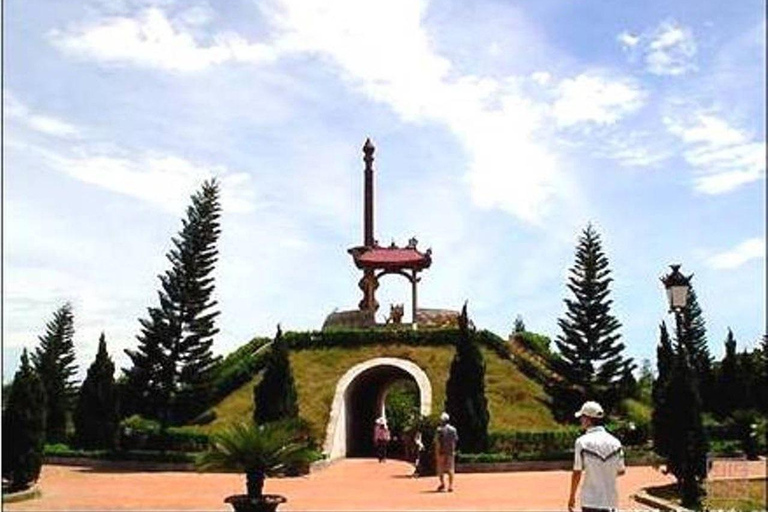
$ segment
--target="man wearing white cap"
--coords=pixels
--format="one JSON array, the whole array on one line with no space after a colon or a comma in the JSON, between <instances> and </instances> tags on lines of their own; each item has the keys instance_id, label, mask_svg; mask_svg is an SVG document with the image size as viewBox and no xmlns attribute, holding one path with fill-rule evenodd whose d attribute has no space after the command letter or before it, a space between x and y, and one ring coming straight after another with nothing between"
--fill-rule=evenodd
<instances>
[{"instance_id":1,"label":"man wearing white cap","mask_svg":"<svg viewBox=\"0 0 768 512\"><path fill-rule=\"evenodd\" d=\"M616 478L625 473L624 456L621 442L602 427L604 412L599 403L592 401L586 401L575 415L580 421L586 432L575 441L574 462L568 506L570 512L574 511L576 491L584 473L584 480L581 493L581 508L583 512L611 511L616 509L618 504L616 485Z\"/></svg>"},{"instance_id":2,"label":"man wearing white cap","mask_svg":"<svg viewBox=\"0 0 768 512\"><path fill-rule=\"evenodd\" d=\"M436 468L440 483L437 491L442 493L445 489L444 474L448 473L448 493L453 491L455 449L458 441L457 429L449 423L449 415L444 411L440 417L440 426L437 428L435 436Z\"/></svg>"}]
</instances>

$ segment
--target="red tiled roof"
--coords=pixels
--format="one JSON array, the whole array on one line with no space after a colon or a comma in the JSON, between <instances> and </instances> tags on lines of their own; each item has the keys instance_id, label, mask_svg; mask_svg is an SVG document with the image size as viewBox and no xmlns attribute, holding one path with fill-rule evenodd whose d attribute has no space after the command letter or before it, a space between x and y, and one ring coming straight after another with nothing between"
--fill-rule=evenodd
<instances>
[{"instance_id":1,"label":"red tiled roof","mask_svg":"<svg viewBox=\"0 0 768 512\"><path fill-rule=\"evenodd\" d=\"M352 254L356 264L360 268L376 268L387 269L414 268L420 270L429 267L431 263L431 256L420 252L414 248L400 248L394 247L384 248L378 247L372 248L358 247L348 251Z\"/></svg>"}]
</instances>

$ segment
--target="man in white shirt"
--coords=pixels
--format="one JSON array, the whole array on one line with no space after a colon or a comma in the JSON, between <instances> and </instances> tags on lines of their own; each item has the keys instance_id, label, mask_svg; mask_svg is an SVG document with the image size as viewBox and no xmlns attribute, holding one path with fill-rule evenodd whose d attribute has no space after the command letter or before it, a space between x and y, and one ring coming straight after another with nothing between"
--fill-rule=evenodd
<instances>
[{"instance_id":1,"label":"man in white shirt","mask_svg":"<svg viewBox=\"0 0 768 512\"><path fill-rule=\"evenodd\" d=\"M575 494L584 473L584 478L581 494L581 512L608 512L617 508L618 498L616 487L616 477L625 474L624 456L621 442L602 427L604 412L602 408L596 401L586 401L575 415L580 421L586 432L576 440L568 510L573 512L575 505Z\"/></svg>"}]
</instances>

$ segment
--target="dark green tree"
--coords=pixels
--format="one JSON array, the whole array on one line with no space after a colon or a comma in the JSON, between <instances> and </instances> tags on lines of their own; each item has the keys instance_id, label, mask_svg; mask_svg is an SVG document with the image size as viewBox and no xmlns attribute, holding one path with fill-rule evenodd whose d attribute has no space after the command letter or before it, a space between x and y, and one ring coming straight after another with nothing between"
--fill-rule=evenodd
<instances>
[{"instance_id":1,"label":"dark green tree","mask_svg":"<svg viewBox=\"0 0 768 512\"><path fill-rule=\"evenodd\" d=\"M11 491L23 490L38 479L43 461L43 449L45 441L45 425L46 403L44 387L37 373L31 368L26 349L22 353L20 367L14 377L2 417L3 426L2 473L3 478L9 480Z\"/></svg>"},{"instance_id":2,"label":"dark green tree","mask_svg":"<svg viewBox=\"0 0 768 512\"><path fill-rule=\"evenodd\" d=\"M516 333L521 333L526 331L526 327L522 317L521 315L517 315L514 322L513 332Z\"/></svg>"},{"instance_id":3,"label":"dark green tree","mask_svg":"<svg viewBox=\"0 0 768 512\"><path fill-rule=\"evenodd\" d=\"M617 332L622 325L611 313L610 284L613 280L610 276L609 262L603 251L599 235L591 224L582 232L575 255L575 265L571 268L567 286L573 295L573 299L565 299L566 309L565 317L558 320L562 333L554 340L561 356L555 370L565 379L555 385L560 388L554 394L555 413L562 418L569 417L586 400L599 400L609 411L622 397L616 391L618 382L626 371L635 368L632 360L623 357L624 344L620 342L621 335Z\"/></svg>"},{"instance_id":4,"label":"dark green tree","mask_svg":"<svg viewBox=\"0 0 768 512\"><path fill-rule=\"evenodd\" d=\"M104 333L102 333L99 340L98 351L94 361L89 368L86 377L81 386L74 417L76 443L83 448L96 449L114 449L116 445L119 420L118 415L118 393L114 378L115 367L107 351Z\"/></svg>"},{"instance_id":5,"label":"dark green tree","mask_svg":"<svg viewBox=\"0 0 768 512\"><path fill-rule=\"evenodd\" d=\"M457 429L459 438L458 449L465 453L481 453L488 450L488 431L489 415L487 401L485 394L485 363L480 349L470 334L469 321L465 302L458 320L460 335L457 340L456 351L450 366L449 375L446 385L445 411L450 415L451 422Z\"/></svg>"},{"instance_id":6,"label":"dark green tree","mask_svg":"<svg viewBox=\"0 0 768 512\"><path fill-rule=\"evenodd\" d=\"M768 415L768 335L763 335L760 346L758 363L760 368L757 391L758 390L756 397L758 408L763 414Z\"/></svg>"},{"instance_id":7,"label":"dark green tree","mask_svg":"<svg viewBox=\"0 0 768 512\"><path fill-rule=\"evenodd\" d=\"M652 369L651 363L649 359L644 359L641 366L640 377L638 380L639 400L643 403L650 405L653 403L652 396L652 391L655 378Z\"/></svg>"},{"instance_id":8,"label":"dark green tree","mask_svg":"<svg viewBox=\"0 0 768 512\"><path fill-rule=\"evenodd\" d=\"M706 455L709 448L702 422L702 410L696 373L691 363L691 359L684 344L677 344L669 384L666 389L666 400L670 417L669 432L669 444L667 448L667 468L677 480L683 507L697 509L701 508L701 499L704 493L702 485L707 473Z\"/></svg>"},{"instance_id":9,"label":"dark green tree","mask_svg":"<svg viewBox=\"0 0 768 512\"><path fill-rule=\"evenodd\" d=\"M193 194L178 236L172 239L173 247L166 256L172 267L159 277L161 288L158 292L158 306L148 308L149 318L140 320L141 332L137 337L140 345L134 350L125 350L133 365L125 370L129 395L126 414L138 413L159 419L163 425L183 423L209 406L214 375L219 358L213 356L211 350L214 335L219 331L214 325L219 312L214 310L217 302L211 298L214 290L213 274L218 252L216 246L220 233L219 220L220 215L219 186L215 180L205 181L200 191Z\"/></svg>"},{"instance_id":10,"label":"dark green tree","mask_svg":"<svg viewBox=\"0 0 768 512\"><path fill-rule=\"evenodd\" d=\"M262 379L254 388L254 422L258 425L270 422L284 420L298 417L298 402L295 384L290 364L288 348L278 324L276 336L271 345L270 350Z\"/></svg>"},{"instance_id":11,"label":"dark green tree","mask_svg":"<svg viewBox=\"0 0 768 512\"><path fill-rule=\"evenodd\" d=\"M725 343L725 354L720 366L716 399L716 411L721 417L730 415L736 409L740 407L741 397L739 396L740 386L740 378L738 368L738 359L736 349L737 344L730 327Z\"/></svg>"},{"instance_id":12,"label":"dark green tree","mask_svg":"<svg viewBox=\"0 0 768 512\"><path fill-rule=\"evenodd\" d=\"M671 419L671 414L668 394L674 363L674 351L665 323L660 324L660 337L657 349L657 376L652 389L652 402L653 406L651 419L654 451L662 457L667 457L670 451Z\"/></svg>"},{"instance_id":13,"label":"dark green tree","mask_svg":"<svg viewBox=\"0 0 768 512\"><path fill-rule=\"evenodd\" d=\"M40 344L32 355L32 363L42 383L46 397L46 441L50 443L61 443L66 442L67 429L75 404L77 393L76 381L74 377L77 371L73 341L74 330L72 309L70 304L66 303L55 312L53 318L46 326L46 331L44 335L39 337Z\"/></svg>"},{"instance_id":14,"label":"dark green tree","mask_svg":"<svg viewBox=\"0 0 768 512\"><path fill-rule=\"evenodd\" d=\"M691 285L686 306L683 311L683 341L685 345L698 381L701 395L702 405L705 411L712 411L714 407L713 398L715 387L712 359L708 346L705 321L694 289Z\"/></svg>"}]
</instances>

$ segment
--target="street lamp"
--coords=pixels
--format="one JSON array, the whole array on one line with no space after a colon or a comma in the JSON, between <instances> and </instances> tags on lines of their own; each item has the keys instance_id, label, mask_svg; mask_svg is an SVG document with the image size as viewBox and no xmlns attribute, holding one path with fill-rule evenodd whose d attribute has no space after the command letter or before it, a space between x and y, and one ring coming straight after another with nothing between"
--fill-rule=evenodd
<instances>
[{"instance_id":1,"label":"street lamp","mask_svg":"<svg viewBox=\"0 0 768 512\"><path fill-rule=\"evenodd\" d=\"M680 264L674 264L669 267L673 270L665 276L660 278L667 292L671 312L675 313L678 340L682 340L683 318L683 313L687 304L690 288L690 281L694 274L687 277L680 273Z\"/></svg>"}]
</instances>

